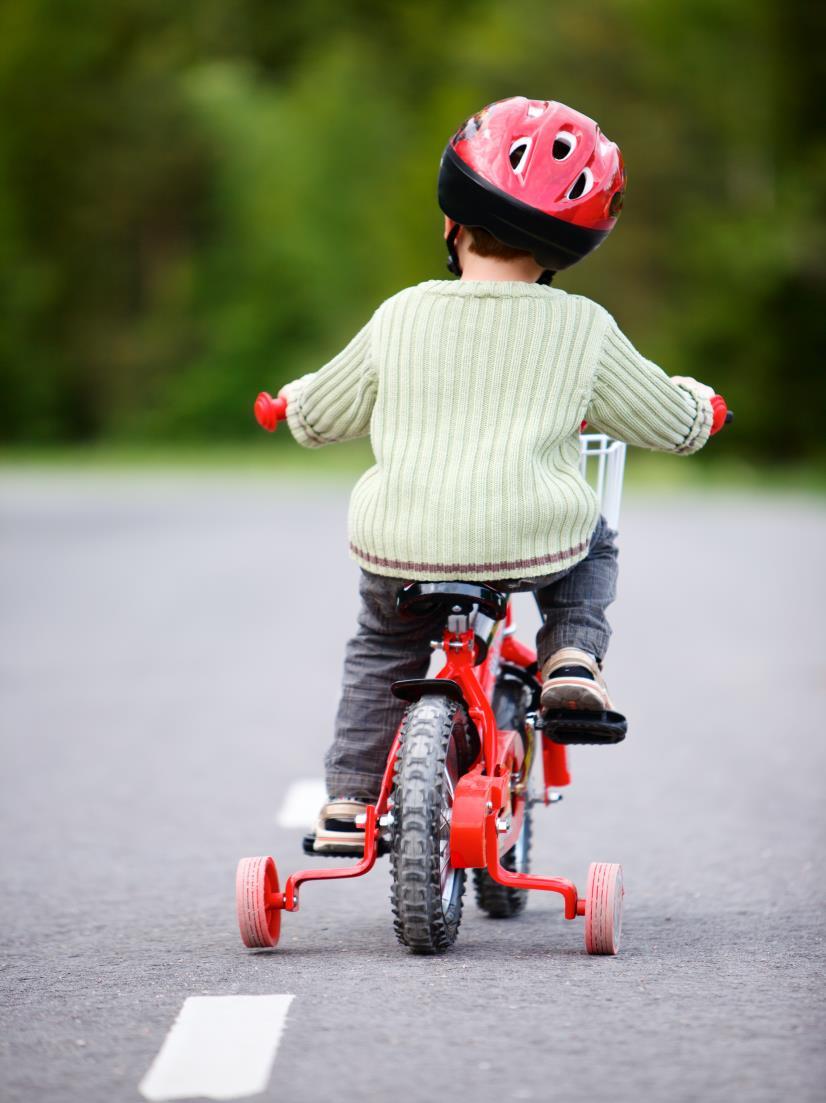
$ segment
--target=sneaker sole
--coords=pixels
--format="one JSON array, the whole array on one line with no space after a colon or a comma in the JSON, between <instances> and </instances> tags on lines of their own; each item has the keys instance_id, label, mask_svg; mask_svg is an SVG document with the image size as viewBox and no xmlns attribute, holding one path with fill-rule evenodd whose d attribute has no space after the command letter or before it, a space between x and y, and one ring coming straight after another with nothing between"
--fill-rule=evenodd
<instances>
[{"instance_id":1,"label":"sneaker sole","mask_svg":"<svg viewBox=\"0 0 826 1103\"><path fill-rule=\"evenodd\" d=\"M361 856L364 851L364 832L358 832L332 832L324 834L316 834L313 850L317 853L334 852L341 853L345 852Z\"/></svg>"},{"instance_id":2,"label":"sneaker sole","mask_svg":"<svg viewBox=\"0 0 826 1103\"><path fill-rule=\"evenodd\" d=\"M611 710L612 706L607 696L596 683L590 680L582 679L580 680L560 681L560 685L552 685L542 689L540 701L542 710L563 709L597 711Z\"/></svg>"}]
</instances>

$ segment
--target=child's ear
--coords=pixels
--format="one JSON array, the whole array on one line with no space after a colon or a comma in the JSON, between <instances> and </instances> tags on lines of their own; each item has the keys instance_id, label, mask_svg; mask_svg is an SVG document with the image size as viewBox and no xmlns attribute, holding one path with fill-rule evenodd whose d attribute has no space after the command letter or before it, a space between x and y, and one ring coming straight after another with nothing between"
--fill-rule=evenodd
<instances>
[{"instance_id":1,"label":"child's ear","mask_svg":"<svg viewBox=\"0 0 826 1103\"><path fill-rule=\"evenodd\" d=\"M445 240L447 239L453 229L456 225L455 221L451 219L445 215L444 220L444 236Z\"/></svg>"}]
</instances>

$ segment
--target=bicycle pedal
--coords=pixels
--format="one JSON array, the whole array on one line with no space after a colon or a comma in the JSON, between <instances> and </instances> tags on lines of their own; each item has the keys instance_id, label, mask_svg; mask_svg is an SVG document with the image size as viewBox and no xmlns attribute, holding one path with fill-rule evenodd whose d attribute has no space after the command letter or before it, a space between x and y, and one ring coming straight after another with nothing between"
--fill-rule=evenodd
<instances>
[{"instance_id":1,"label":"bicycle pedal","mask_svg":"<svg viewBox=\"0 0 826 1103\"><path fill-rule=\"evenodd\" d=\"M323 851L314 850L315 836L312 832L304 836L302 842L302 848L305 854L314 858L337 857L344 857L360 860L363 856L363 852L355 851L350 847L345 846L337 847L328 847ZM390 852L390 842L381 836L378 841L377 857L380 857Z\"/></svg>"},{"instance_id":2,"label":"bicycle pedal","mask_svg":"<svg viewBox=\"0 0 826 1103\"><path fill-rule=\"evenodd\" d=\"M566 745L606 745L619 743L625 739L627 732L627 720L622 714L611 711L574 710L557 709L547 711L543 716L540 725L546 738L555 743Z\"/></svg>"}]
</instances>

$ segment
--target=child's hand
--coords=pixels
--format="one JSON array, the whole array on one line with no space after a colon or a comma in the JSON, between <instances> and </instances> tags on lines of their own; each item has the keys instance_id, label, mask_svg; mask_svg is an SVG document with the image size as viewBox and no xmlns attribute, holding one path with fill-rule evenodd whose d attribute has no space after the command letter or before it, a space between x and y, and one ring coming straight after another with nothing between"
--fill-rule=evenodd
<instances>
[{"instance_id":1,"label":"child's hand","mask_svg":"<svg viewBox=\"0 0 826 1103\"><path fill-rule=\"evenodd\" d=\"M709 435L714 435L726 424L732 420L732 416L724 399L709 386L701 383L689 377L677 377L671 377L671 382L679 385L683 385L695 395L708 399L712 409L712 423Z\"/></svg>"}]
</instances>

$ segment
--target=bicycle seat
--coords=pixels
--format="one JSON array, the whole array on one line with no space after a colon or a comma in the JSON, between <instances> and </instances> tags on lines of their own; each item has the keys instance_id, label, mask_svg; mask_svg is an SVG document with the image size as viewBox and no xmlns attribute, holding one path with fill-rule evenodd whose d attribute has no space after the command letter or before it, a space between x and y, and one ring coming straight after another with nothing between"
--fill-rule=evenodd
<instances>
[{"instance_id":1,"label":"bicycle seat","mask_svg":"<svg viewBox=\"0 0 826 1103\"><path fill-rule=\"evenodd\" d=\"M506 616L508 596L487 585L458 582L420 582L407 584L397 594L397 608L401 616L425 615L440 611L448 612L458 605L463 613L469 613L475 606L483 614L497 622Z\"/></svg>"}]
</instances>

